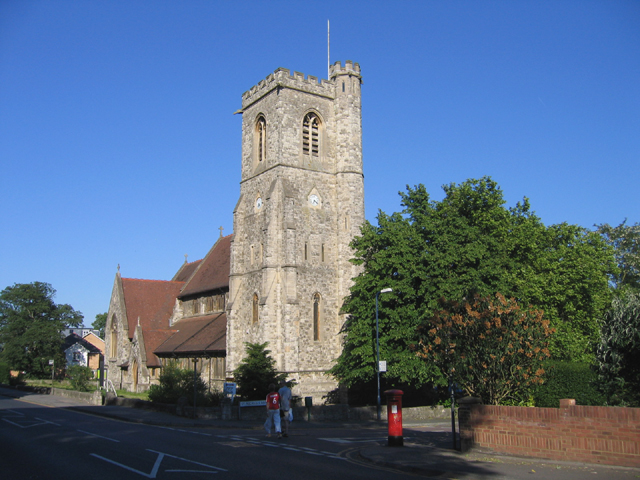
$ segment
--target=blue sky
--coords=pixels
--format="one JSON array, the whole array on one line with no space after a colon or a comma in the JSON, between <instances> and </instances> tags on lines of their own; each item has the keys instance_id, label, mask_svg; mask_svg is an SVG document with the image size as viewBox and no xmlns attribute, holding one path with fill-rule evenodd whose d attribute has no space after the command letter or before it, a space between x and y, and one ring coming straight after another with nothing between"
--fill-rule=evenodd
<instances>
[{"instance_id":1,"label":"blue sky","mask_svg":"<svg viewBox=\"0 0 640 480\"><path fill-rule=\"evenodd\" d=\"M219 236L219 226L232 233L232 211L239 197L241 117L232 114L241 106L241 94L279 67L323 78L327 77L327 20L331 20L331 62L350 60L360 63L363 76L363 134L366 216L373 223L379 209L389 213L401 210L398 193L408 185L425 184L433 199L442 199L442 185L488 175L500 183L509 207L526 196L546 225L564 222L590 227L598 223L640 222L640 1L337 1L310 2L261 1L0 1L0 290L15 283L48 282L57 290L57 303L68 303L85 315L85 326L107 308L118 263L125 278L170 279L188 254L190 261L203 257Z\"/></svg>"}]
</instances>

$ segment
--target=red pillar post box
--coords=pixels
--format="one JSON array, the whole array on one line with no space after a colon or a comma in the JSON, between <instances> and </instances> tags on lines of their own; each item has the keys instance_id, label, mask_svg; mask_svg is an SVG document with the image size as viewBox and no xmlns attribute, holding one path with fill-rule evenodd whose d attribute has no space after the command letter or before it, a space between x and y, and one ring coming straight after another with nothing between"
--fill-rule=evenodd
<instances>
[{"instance_id":1,"label":"red pillar post box","mask_svg":"<svg viewBox=\"0 0 640 480\"><path fill-rule=\"evenodd\" d=\"M403 446L402 408L402 398L403 392L400 390L389 390L384 392L387 399L388 434L388 446Z\"/></svg>"}]
</instances>

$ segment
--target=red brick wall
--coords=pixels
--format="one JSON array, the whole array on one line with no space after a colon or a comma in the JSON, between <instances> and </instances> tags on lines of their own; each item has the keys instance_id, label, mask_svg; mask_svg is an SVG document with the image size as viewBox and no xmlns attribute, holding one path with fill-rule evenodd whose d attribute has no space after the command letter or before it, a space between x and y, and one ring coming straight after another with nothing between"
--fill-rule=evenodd
<instances>
[{"instance_id":1,"label":"red brick wall","mask_svg":"<svg viewBox=\"0 0 640 480\"><path fill-rule=\"evenodd\" d=\"M634 467L640 467L640 408L574 406L576 401L562 400L560 409L474 405L461 405L459 411L461 437L463 450L476 446L514 455L560 460Z\"/></svg>"}]
</instances>

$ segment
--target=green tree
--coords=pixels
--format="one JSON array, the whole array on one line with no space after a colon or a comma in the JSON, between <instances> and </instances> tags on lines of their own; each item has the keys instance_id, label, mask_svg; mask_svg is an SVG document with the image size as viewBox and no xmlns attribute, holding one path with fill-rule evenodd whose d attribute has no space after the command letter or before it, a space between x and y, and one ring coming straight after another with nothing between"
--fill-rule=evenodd
<instances>
[{"instance_id":1,"label":"green tree","mask_svg":"<svg viewBox=\"0 0 640 480\"><path fill-rule=\"evenodd\" d=\"M563 223L547 227L538 235L532 257L525 262L519 261L519 268L509 271L511 289L508 295L514 295L524 304L530 304L542 310L556 332L552 337L550 346L554 359L593 363L595 351L599 341L599 332L602 319L611 302L612 294L609 284L609 277L616 272L616 268L613 251L597 233L576 225Z\"/></svg>"},{"instance_id":2,"label":"green tree","mask_svg":"<svg viewBox=\"0 0 640 480\"><path fill-rule=\"evenodd\" d=\"M602 388L611 404L626 404L631 406L640 407L640 293L627 290L613 300L611 308L606 314L601 335L601 341L597 353L600 380Z\"/></svg>"},{"instance_id":3,"label":"green tree","mask_svg":"<svg viewBox=\"0 0 640 480\"><path fill-rule=\"evenodd\" d=\"M93 329L99 330L99 334L100 338L104 339L105 337L105 330L107 318L108 313L106 312L104 313L98 314L95 316L95 320L92 325Z\"/></svg>"},{"instance_id":4,"label":"green tree","mask_svg":"<svg viewBox=\"0 0 640 480\"><path fill-rule=\"evenodd\" d=\"M13 370L25 371L27 375L39 377L50 376L49 360L54 358L56 366L64 363L62 348L63 340L60 331L70 326L76 327L82 325L83 315L66 304L56 304L53 300L56 291L47 283L36 282L29 284L15 284L0 291L0 344L2 348L0 359L10 365Z\"/></svg>"},{"instance_id":5,"label":"green tree","mask_svg":"<svg viewBox=\"0 0 640 480\"><path fill-rule=\"evenodd\" d=\"M517 299L520 304L544 310L546 318L557 332L552 338L551 353L556 358L593 358L599 323L610 299L607 276L615 268L612 252L599 235L577 226L564 224L546 227L533 212L527 198L508 209L501 189L490 177L444 186L445 198L433 202L422 184L401 193L403 212L389 215L379 211L377 226L365 221L360 235L353 240L354 263L363 267L344 303L344 311L348 316L343 329L345 336L343 351L331 372L343 383L349 386L369 381L375 377L375 292L392 287L393 293L380 295L380 358L387 361L387 386L397 382L410 382L414 385L443 382L442 375L434 365L420 361L408 346L417 343L417 327L424 324L438 308L440 298L461 301L476 294L486 298L498 292Z\"/></svg>"},{"instance_id":6,"label":"green tree","mask_svg":"<svg viewBox=\"0 0 640 480\"><path fill-rule=\"evenodd\" d=\"M508 300L498 293L493 299L476 295L473 299L460 302L440 300L440 309L419 328L419 344L415 349L424 362L436 365L444 372L468 395L480 397L486 404L519 403L527 400L536 385L542 384L544 372L543 365L550 355L548 347L549 338L553 332L540 310L521 309L513 298Z\"/></svg>"},{"instance_id":7,"label":"green tree","mask_svg":"<svg viewBox=\"0 0 640 480\"><path fill-rule=\"evenodd\" d=\"M234 377L237 383L237 394L241 397L247 400L263 400L269 392L269 386L271 383L278 385L281 380L286 380L286 374L279 374L275 368L275 361L270 356L270 350L267 350L268 342L262 344L245 342L246 355L238 367L234 371Z\"/></svg>"},{"instance_id":8,"label":"green tree","mask_svg":"<svg viewBox=\"0 0 640 480\"><path fill-rule=\"evenodd\" d=\"M606 242L614 248L616 261L619 269L611 278L614 288L620 290L624 288L631 288L636 291L640 291L640 224L626 225L626 219L620 225L613 227L608 224L603 224L597 225L597 231L602 235Z\"/></svg>"}]
</instances>

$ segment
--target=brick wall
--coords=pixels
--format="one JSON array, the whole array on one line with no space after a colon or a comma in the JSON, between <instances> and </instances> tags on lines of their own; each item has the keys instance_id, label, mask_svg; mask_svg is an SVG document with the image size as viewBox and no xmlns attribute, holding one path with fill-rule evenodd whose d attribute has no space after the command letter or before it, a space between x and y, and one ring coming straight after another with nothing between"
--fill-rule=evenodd
<instances>
[{"instance_id":1,"label":"brick wall","mask_svg":"<svg viewBox=\"0 0 640 480\"><path fill-rule=\"evenodd\" d=\"M633 467L640 467L640 408L575 406L575 400L562 400L560 409L550 408L492 406L473 404L459 406L460 431L463 451L476 447L488 448L501 453L566 461L572 461Z\"/></svg>"}]
</instances>

